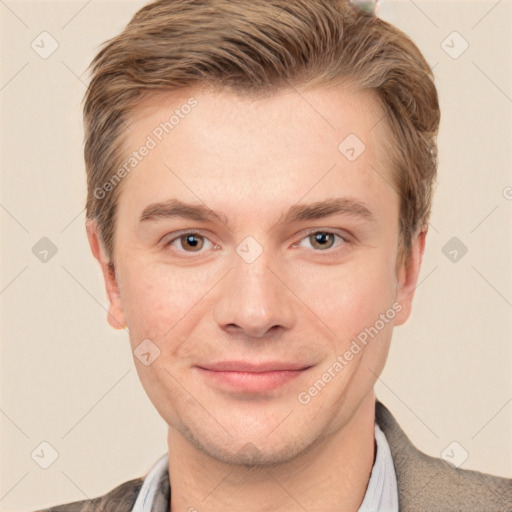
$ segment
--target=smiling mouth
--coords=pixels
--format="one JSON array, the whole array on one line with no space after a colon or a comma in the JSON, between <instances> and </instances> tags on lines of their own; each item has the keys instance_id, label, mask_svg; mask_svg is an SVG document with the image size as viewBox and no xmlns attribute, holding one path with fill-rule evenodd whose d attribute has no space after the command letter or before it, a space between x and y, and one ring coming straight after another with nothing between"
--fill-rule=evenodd
<instances>
[{"instance_id":1,"label":"smiling mouth","mask_svg":"<svg viewBox=\"0 0 512 512\"><path fill-rule=\"evenodd\" d=\"M197 370L207 379L211 382L224 389L229 390L248 393L258 393L267 392L279 388L292 381L301 375L311 367L311 365L305 365L275 362L259 364L231 361L202 366L196 366Z\"/></svg>"}]
</instances>

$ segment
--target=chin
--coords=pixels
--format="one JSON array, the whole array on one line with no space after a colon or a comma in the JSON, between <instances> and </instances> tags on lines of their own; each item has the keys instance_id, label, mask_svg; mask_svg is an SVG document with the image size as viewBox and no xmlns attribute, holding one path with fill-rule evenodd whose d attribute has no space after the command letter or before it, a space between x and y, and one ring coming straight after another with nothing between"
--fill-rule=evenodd
<instances>
[{"instance_id":1,"label":"chin","mask_svg":"<svg viewBox=\"0 0 512 512\"><path fill-rule=\"evenodd\" d=\"M262 467L283 464L290 462L312 449L321 439L317 439L310 441L306 439L289 438L285 439L279 438L270 439L266 436L262 436L262 442L252 442L242 438L230 438L227 443L219 442L219 438L224 436L215 437L215 432L192 432L188 427L183 427L178 430L195 448L210 458L226 464L250 467Z\"/></svg>"}]
</instances>

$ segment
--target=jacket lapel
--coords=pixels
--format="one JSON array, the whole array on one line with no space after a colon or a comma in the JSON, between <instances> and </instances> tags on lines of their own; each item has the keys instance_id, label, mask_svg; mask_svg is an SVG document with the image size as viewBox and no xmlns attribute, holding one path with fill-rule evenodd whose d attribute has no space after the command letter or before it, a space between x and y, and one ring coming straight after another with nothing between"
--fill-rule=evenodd
<instances>
[{"instance_id":1,"label":"jacket lapel","mask_svg":"<svg viewBox=\"0 0 512 512\"><path fill-rule=\"evenodd\" d=\"M380 401L376 400L376 421L386 437L391 451L397 478L400 512L412 511L416 512L425 511L446 512L450 511L495 512L512 511L512 480L469 470L454 468L442 459L429 456L417 449L404 433L391 413Z\"/></svg>"}]
</instances>

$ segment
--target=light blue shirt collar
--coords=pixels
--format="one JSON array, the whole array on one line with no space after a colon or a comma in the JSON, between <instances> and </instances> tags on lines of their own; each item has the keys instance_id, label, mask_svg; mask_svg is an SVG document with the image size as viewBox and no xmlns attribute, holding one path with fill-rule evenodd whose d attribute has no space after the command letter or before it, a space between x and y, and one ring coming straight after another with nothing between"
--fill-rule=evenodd
<instances>
[{"instance_id":1,"label":"light blue shirt collar","mask_svg":"<svg viewBox=\"0 0 512 512\"><path fill-rule=\"evenodd\" d=\"M367 488L363 501L357 512L399 512L398 497L397 480L390 448L386 438L379 426L375 422L375 438L377 445L377 449L376 456Z\"/></svg>"},{"instance_id":2,"label":"light blue shirt collar","mask_svg":"<svg viewBox=\"0 0 512 512\"><path fill-rule=\"evenodd\" d=\"M376 456L365 495L358 512L399 512L398 501L397 481L391 452L385 435L375 422L375 438L377 446ZM168 454L164 454L154 465L145 478L132 512L169 512L170 490L168 467Z\"/></svg>"}]
</instances>

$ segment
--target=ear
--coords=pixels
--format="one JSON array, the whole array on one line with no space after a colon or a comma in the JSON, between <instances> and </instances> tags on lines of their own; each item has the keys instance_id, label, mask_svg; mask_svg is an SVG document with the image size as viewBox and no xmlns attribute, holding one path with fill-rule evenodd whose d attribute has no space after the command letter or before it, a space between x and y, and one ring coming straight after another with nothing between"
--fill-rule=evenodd
<instances>
[{"instance_id":1,"label":"ear","mask_svg":"<svg viewBox=\"0 0 512 512\"><path fill-rule=\"evenodd\" d=\"M107 317L108 322L114 329L124 329L126 326L126 320L123 311L118 285L115 274L115 266L108 260L97 221L89 218L86 222L86 229L89 243L92 253L99 263L102 271L106 290L109 301L109 307Z\"/></svg>"},{"instance_id":2,"label":"ear","mask_svg":"<svg viewBox=\"0 0 512 512\"><path fill-rule=\"evenodd\" d=\"M397 274L397 278L396 301L403 307L395 317L394 326L401 325L406 322L410 315L412 307L412 302L417 284L423 255L428 227L426 227L414 236L411 245L411 250L410 257L407 262L403 262L399 268Z\"/></svg>"}]
</instances>

